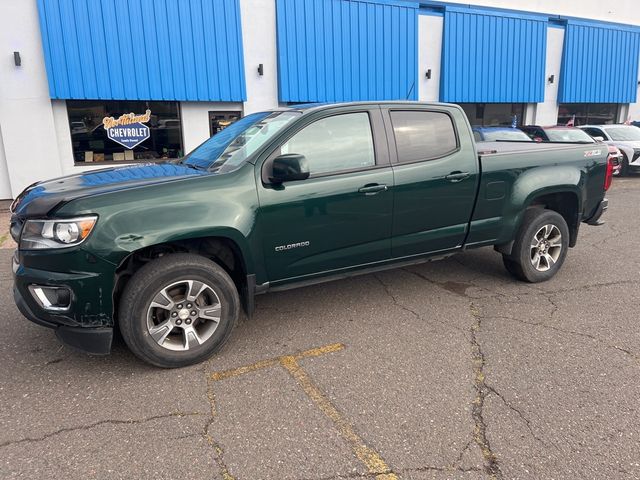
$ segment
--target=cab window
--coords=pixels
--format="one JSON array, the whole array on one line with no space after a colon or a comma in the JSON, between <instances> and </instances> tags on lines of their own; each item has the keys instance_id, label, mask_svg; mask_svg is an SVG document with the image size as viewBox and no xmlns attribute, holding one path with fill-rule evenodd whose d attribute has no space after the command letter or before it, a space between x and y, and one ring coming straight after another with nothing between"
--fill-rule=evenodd
<instances>
[{"instance_id":1,"label":"cab window","mask_svg":"<svg viewBox=\"0 0 640 480\"><path fill-rule=\"evenodd\" d=\"M372 131L368 114L364 112L341 114L321 119L305 127L285 143L280 150L280 154L297 154L304 155L308 162L311 176L371 167L375 165L375 158Z\"/></svg>"},{"instance_id":2,"label":"cab window","mask_svg":"<svg viewBox=\"0 0 640 480\"><path fill-rule=\"evenodd\" d=\"M453 152L457 149L457 137L451 117L443 112L422 111L415 110L411 111L391 111L390 114L396 142L398 161L402 163L419 161L438 158Z\"/></svg>"}]
</instances>

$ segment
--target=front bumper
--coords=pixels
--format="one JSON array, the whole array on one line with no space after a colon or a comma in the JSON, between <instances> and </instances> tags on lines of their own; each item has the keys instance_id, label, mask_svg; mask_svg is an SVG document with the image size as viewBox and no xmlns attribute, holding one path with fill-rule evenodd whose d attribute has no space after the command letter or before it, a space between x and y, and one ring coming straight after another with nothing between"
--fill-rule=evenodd
<instances>
[{"instance_id":1,"label":"front bumper","mask_svg":"<svg viewBox=\"0 0 640 480\"><path fill-rule=\"evenodd\" d=\"M22 315L39 325L55 329L57 336L63 343L90 353L99 354L106 354L110 351L113 334L113 301L112 297L115 266L79 249L69 252L28 252L16 251L11 265L14 275L14 300ZM72 292L69 307L62 311L54 311L48 310L34 298L29 286L65 287Z\"/></svg>"},{"instance_id":2,"label":"front bumper","mask_svg":"<svg viewBox=\"0 0 640 480\"><path fill-rule=\"evenodd\" d=\"M15 286L13 291L15 303L22 315L29 320L39 325L55 329L56 336L64 344L88 353L101 355L110 353L113 336L113 327L99 327L95 328L73 327L57 324L36 316L18 290Z\"/></svg>"}]
</instances>

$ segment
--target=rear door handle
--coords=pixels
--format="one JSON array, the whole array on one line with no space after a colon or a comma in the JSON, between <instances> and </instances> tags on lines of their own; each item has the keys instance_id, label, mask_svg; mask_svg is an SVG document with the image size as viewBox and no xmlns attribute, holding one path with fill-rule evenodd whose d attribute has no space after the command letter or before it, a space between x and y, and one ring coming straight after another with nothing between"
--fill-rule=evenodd
<instances>
[{"instance_id":1,"label":"rear door handle","mask_svg":"<svg viewBox=\"0 0 640 480\"><path fill-rule=\"evenodd\" d=\"M362 187L358 190L359 193L363 193L367 195L373 195L383 191L386 191L388 189L387 185L383 184L369 184Z\"/></svg>"},{"instance_id":2,"label":"rear door handle","mask_svg":"<svg viewBox=\"0 0 640 480\"><path fill-rule=\"evenodd\" d=\"M448 175L445 176L445 179L453 183L459 182L471 176L469 172L453 172Z\"/></svg>"}]
</instances>

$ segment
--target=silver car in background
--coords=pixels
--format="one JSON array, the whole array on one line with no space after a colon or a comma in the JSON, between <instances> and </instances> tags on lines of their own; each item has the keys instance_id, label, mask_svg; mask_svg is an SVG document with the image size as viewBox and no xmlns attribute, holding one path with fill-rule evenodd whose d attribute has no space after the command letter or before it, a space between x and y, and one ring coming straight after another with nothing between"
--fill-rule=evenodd
<instances>
[{"instance_id":1,"label":"silver car in background","mask_svg":"<svg viewBox=\"0 0 640 480\"><path fill-rule=\"evenodd\" d=\"M640 172L640 128L632 125L617 124L615 125L585 125L579 127L595 139L602 139L605 143L616 146L622 152L623 156L620 174L623 176L631 173Z\"/></svg>"}]
</instances>

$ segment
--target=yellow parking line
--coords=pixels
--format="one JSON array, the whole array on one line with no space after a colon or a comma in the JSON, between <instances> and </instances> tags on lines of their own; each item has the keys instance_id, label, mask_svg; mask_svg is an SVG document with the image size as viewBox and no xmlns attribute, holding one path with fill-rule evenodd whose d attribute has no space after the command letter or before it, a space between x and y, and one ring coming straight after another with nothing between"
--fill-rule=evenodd
<instances>
[{"instance_id":1,"label":"yellow parking line","mask_svg":"<svg viewBox=\"0 0 640 480\"><path fill-rule=\"evenodd\" d=\"M345 345L341 343L333 343L325 346L304 351L298 354L294 354L293 357L297 360L304 358L319 356L324 354L336 352L341 350L345 348Z\"/></svg>"},{"instance_id":2,"label":"yellow parking line","mask_svg":"<svg viewBox=\"0 0 640 480\"><path fill-rule=\"evenodd\" d=\"M211 380L217 381L233 377L254 371L260 369L269 367L277 365L279 362L278 358L271 359L259 361L249 365L224 371L219 372L215 372L211 374Z\"/></svg>"},{"instance_id":3,"label":"yellow parking line","mask_svg":"<svg viewBox=\"0 0 640 480\"><path fill-rule=\"evenodd\" d=\"M364 465L370 475L375 475L375 480L398 480L398 476L394 473L378 452L366 445L350 424L311 379L305 370L299 365L298 360L339 351L345 348L344 344L336 343L321 347L307 350L291 355L281 356L256 362L252 364L240 367L212 373L210 377L211 381L219 381L277 365L281 365L297 382L312 401L333 423L342 437L349 445L356 456Z\"/></svg>"},{"instance_id":4,"label":"yellow parking line","mask_svg":"<svg viewBox=\"0 0 640 480\"><path fill-rule=\"evenodd\" d=\"M352 426L342 415L311 379L304 369L299 365L295 356L285 356L280 358L280 363L298 383L306 394L327 417L333 422L341 436L350 446L357 457L365 466L370 474L374 474L378 480L396 480L397 476L391 472L390 468L380 455L375 451L366 445L364 442L354 430Z\"/></svg>"},{"instance_id":5,"label":"yellow parking line","mask_svg":"<svg viewBox=\"0 0 640 480\"><path fill-rule=\"evenodd\" d=\"M271 367L279 364L282 357L276 357L270 359L259 361L249 365L219 372L215 372L211 374L211 379L217 381L233 377L254 371L260 369ZM326 346L303 351L291 356L297 359L319 356L328 353L336 352L345 348L344 344L338 343L334 343Z\"/></svg>"}]
</instances>

